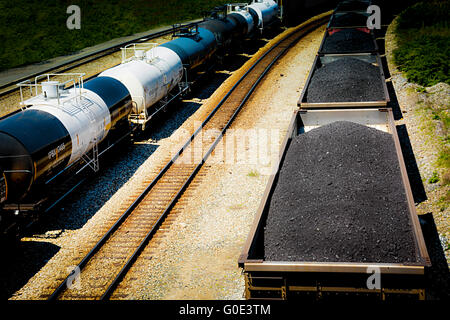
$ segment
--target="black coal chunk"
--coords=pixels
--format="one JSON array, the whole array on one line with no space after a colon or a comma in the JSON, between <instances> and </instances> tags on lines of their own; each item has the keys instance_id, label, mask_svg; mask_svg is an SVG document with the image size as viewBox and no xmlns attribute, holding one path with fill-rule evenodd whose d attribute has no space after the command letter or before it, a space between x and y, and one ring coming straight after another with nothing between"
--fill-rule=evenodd
<instances>
[{"instance_id":1,"label":"black coal chunk","mask_svg":"<svg viewBox=\"0 0 450 320\"><path fill-rule=\"evenodd\" d=\"M367 26L367 23L368 15L362 13L354 12L349 12L347 13L338 13L333 15L331 19L329 27L331 28L346 27L363 27Z\"/></svg>"},{"instance_id":2,"label":"black coal chunk","mask_svg":"<svg viewBox=\"0 0 450 320\"><path fill-rule=\"evenodd\" d=\"M386 263L404 263L417 261L415 244L407 202L392 136L376 129L346 121L338 121L296 136L290 144L271 199L264 232L265 260L270 261L355 262Z\"/></svg>"},{"instance_id":3,"label":"black coal chunk","mask_svg":"<svg viewBox=\"0 0 450 320\"><path fill-rule=\"evenodd\" d=\"M378 67L356 58L344 57L329 63L325 64L314 72L307 90L306 97L306 102L314 103L335 102L355 102L382 101L386 99L384 92L382 81L383 80Z\"/></svg>"},{"instance_id":4,"label":"black coal chunk","mask_svg":"<svg viewBox=\"0 0 450 320\"><path fill-rule=\"evenodd\" d=\"M372 35L362 31L355 29L342 29L342 30L335 32L331 35L327 34L321 52L324 53L337 53L360 52L371 52L376 50L372 36Z\"/></svg>"},{"instance_id":5,"label":"black coal chunk","mask_svg":"<svg viewBox=\"0 0 450 320\"><path fill-rule=\"evenodd\" d=\"M345 1L347 2L343 2L339 3L336 9L338 11L366 11L369 5L369 3L364 1Z\"/></svg>"}]
</instances>

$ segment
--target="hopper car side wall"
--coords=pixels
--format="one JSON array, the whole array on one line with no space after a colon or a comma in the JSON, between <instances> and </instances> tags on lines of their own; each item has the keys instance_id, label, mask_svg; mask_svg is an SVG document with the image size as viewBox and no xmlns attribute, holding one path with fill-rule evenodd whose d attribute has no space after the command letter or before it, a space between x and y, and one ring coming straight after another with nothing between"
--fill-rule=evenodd
<instances>
[{"instance_id":1,"label":"hopper car side wall","mask_svg":"<svg viewBox=\"0 0 450 320\"><path fill-rule=\"evenodd\" d=\"M322 108L328 109L331 108L359 108L372 107L377 108L382 107L386 107L390 99L387 88L382 65L381 60L378 53L361 53L357 54L318 54L316 57L299 100L298 102L298 106L303 109ZM315 73L318 70L329 62L348 58L352 58L367 62L368 65L376 65L379 71L376 78L372 80L377 82L381 91L377 95L384 98L374 101L361 99L361 101L357 101L351 100L343 102L339 101L313 102L308 101L307 97L309 89ZM330 80L330 85L334 85L337 83ZM353 85L358 85L358 83L354 83ZM352 92L348 91L347 94Z\"/></svg>"},{"instance_id":2,"label":"hopper car side wall","mask_svg":"<svg viewBox=\"0 0 450 320\"><path fill-rule=\"evenodd\" d=\"M302 112L295 112L281 149L280 163L277 173L271 176L256 215L249 235L239 259L239 264L243 269L246 279L246 290L247 298L265 298L269 297L286 298L286 292L308 292L317 298L318 292L325 289L331 292L339 292L365 294L374 294L383 298L393 298L396 293L402 297L410 296L421 299L424 297L424 267L429 265L429 257L418 221L408 180L402 159L400 147L395 142L398 138L395 129L392 125L393 121L392 111L388 110L360 109L362 110L322 110L306 111L307 114L317 114L317 118L332 122L340 114L341 119L360 119L363 124L375 119L379 124L380 114L387 114L387 122L380 124L387 128L393 136L402 176L402 183L406 191L407 200L409 205L409 217L412 222L413 230L419 261L416 265L408 265L389 263L327 263L311 262L265 261L263 245L265 220L268 212L268 208L278 177L278 173L292 138L303 131ZM381 269L382 291L365 293L366 283L361 280L366 279L371 275L366 273L369 266L376 266Z\"/></svg>"}]
</instances>

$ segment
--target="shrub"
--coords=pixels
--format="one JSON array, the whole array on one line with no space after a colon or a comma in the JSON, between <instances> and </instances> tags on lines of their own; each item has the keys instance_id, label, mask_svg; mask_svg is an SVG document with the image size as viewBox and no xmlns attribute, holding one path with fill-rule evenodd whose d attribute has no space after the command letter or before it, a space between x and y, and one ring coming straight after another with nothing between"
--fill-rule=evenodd
<instances>
[{"instance_id":1,"label":"shrub","mask_svg":"<svg viewBox=\"0 0 450 320\"><path fill-rule=\"evenodd\" d=\"M450 77L449 73L450 67L450 31L448 24L450 20L450 0L440 2L436 1L419 3L402 12L399 17L396 31L398 42L398 47L394 52L394 61L405 74L410 82L414 82L426 87L435 85L440 82L450 84Z\"/></svg>"},{"instance_id":2,"label":"shrub","mask_svg":"<svg viewBox=\"0 0 450 320\"><path fill-rule=\"evenodd\" d=\"M414 5L408 8L401 13L399 17L398 21L397 30L414 28L418 29L423 28L427 26L446 25L450 19L450 1L445 0L443 1L433 1L421 2Z\"/></svg>"},{"instance_id":3,"label":"shrub","mask_svg":"<svg viewBox=\"0 0 450 320\"><path fill-rule=\"evenodd\" d=\"M433 173L429 180L428 179L428 183L433 184L439 182L439 176L437 172L433 172Z\"/></svg>"},{"instance_id":4,"label":"shrub","mask_svg":"<svg viewBox=\"0 0 450 320\"><path fill-rule=\"evenodd\" d=\"M437 161L437 165L443 168L450 168L450 148L444 146L442 151L439 154Z\"/></svg>"},{"instance_id":5,"label":"shrub","mask_svg":"<svg viewBox=\"0 0 450 320\"><path fill-rule=\"evenodd\" d=\"M442 183L445 185L450 185L450 170L446 170L442 176Z\"/></svg>"}]
</instances>

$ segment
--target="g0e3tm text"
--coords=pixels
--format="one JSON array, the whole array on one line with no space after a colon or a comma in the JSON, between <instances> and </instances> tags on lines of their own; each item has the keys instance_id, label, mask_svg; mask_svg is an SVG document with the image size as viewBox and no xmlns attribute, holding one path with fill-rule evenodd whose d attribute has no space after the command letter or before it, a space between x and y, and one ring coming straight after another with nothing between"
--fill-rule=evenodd
<instances>
[{"instance_id":1,"label":"g0e3tm text","mask_svg":"<svg viewBox=\"0 0 450 320\"><path fill-rule=\"evenodd\" d=\"M270 305L248 305L242 304L244 305L225 305L223 308L223 313L226 315L270 315L271 310L270 309Z\"/></svg>"}]
</instances>

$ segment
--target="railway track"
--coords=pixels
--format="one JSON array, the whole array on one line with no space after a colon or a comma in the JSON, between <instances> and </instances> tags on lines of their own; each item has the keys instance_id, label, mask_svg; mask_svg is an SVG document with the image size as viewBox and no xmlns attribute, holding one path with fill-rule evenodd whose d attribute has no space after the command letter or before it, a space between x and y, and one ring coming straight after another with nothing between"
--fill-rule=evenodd
<instances>
[{"instance_id":1,"label":"railway track","mask_svg":"<svg viewBox=\"0 0 450 320\"><path fill-rule=\"evenodd\" d=\"M142 252L163 230L159 229L165 220L170 220L171 211L191 184L208 157L212 152L260 82L269 70L281 56L285 54L298 40L328 20L328 15L318 19L314 20L291 33L275 44L254 63L236 83L195 131L174 157L169 160L156 176L138 191L138 196L131 200L127 208L122 212L116 213L119 217L113 225L74 269L47 298L51 300L64 299L82 300L95 299L109 299L112 294ZM202 140L201 130L216 129L217 135L206 140ZM78 275L81 275L81 286L71 286ZM192 161L184 161L189 154Z\"/></svg>"}]
</instances>

